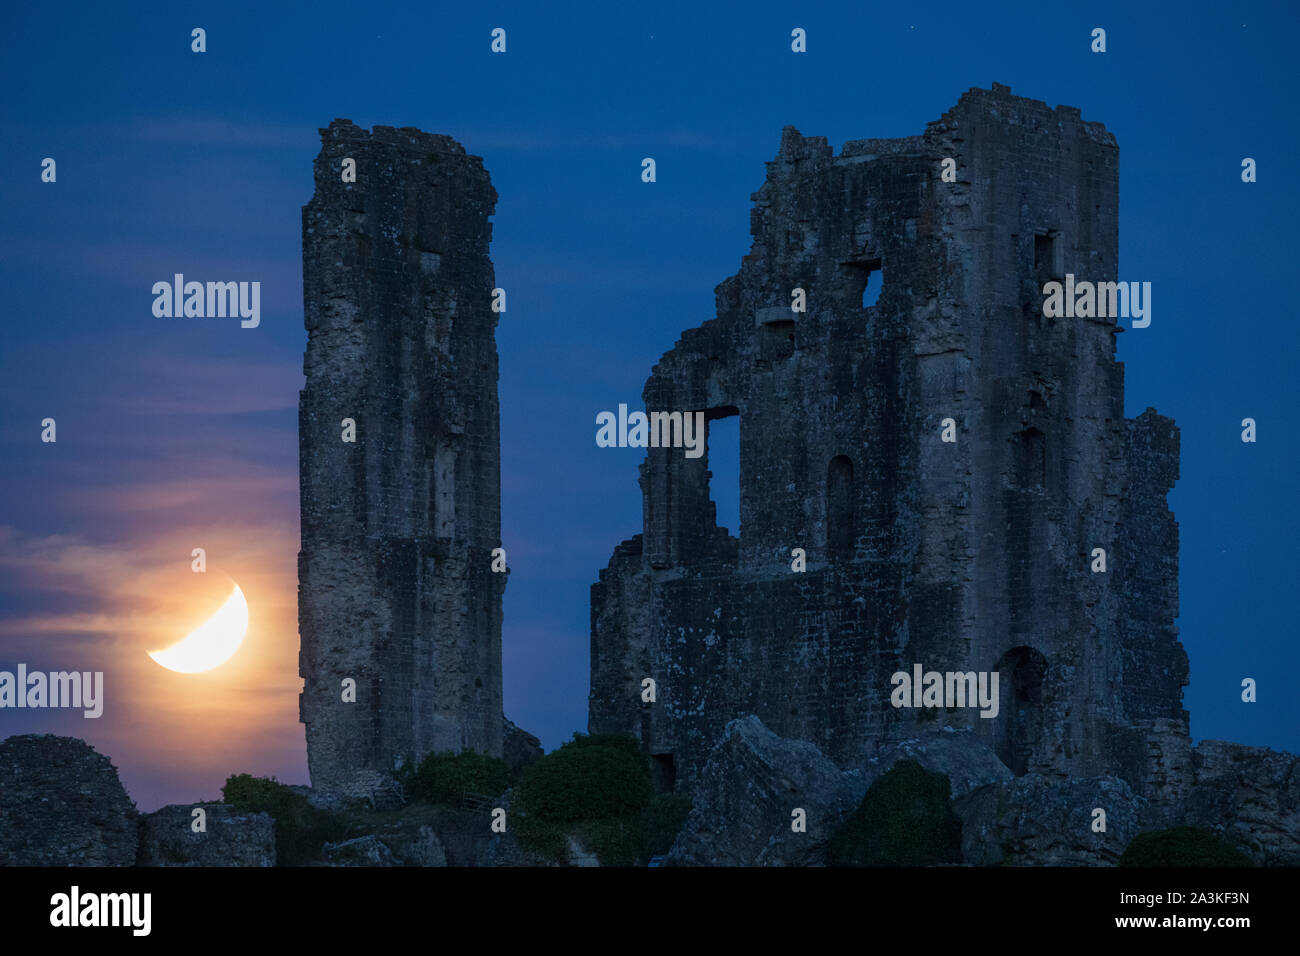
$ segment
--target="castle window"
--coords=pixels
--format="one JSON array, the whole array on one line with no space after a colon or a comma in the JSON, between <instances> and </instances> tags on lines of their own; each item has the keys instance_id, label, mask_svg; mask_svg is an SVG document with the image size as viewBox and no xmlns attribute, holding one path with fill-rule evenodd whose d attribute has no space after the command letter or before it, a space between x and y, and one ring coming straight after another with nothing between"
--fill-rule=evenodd
<instances>
[{"instance_id":1,"label":"castle window","mask_svg":"<svg viewBox=\"0 0 1300 956\"><path fill-rule=\"evenodd\" d=\"M840 455L833 458L829 464L827 482L826 547L828 560L852 558L856 538L853 477L853 464L847 456Z\"/></svg>"},{"instance_id":2,"label":"castle window","mask_svg":"<svg viewBox=\"0 0 1300 956\"><path fill-rule=\"evenodd\" d=\"M1003 763L1017 775L1028 773L1032 754L1041 734L1047 660L1039 651L1027 646L1018 646L1006 652L998 662L996 669L999 674L999 707L995 745L996 753Z\"/></svg>"},{"instance_id":3,"label":"castle window","mask_svg":"<svg viewBox=\"0 0 1300 956\"><path fill-rule=\"evenodd\" d=\"M653 763L653 781L657 791L666 793L671 792L675 789L675 762L673 753L657 753L652 755Z\"/></svg>"},{"instance_id":4,"label":"castle window","mask_svg":"<svg viewBox=\"0 0 1300 956\"><path fill-rule=\"evenodd\" d=\"M877 258L848 261L840 266L846 278L847 298L864 309L873 306L877 303L883 284L883 275L882 260Z\"/></svg>"},{"instance_id":5,"label":"castle window","mask_svg":"<svg viewBox=\"0 0 1300 956\"><path fill-rule=\"evenodd\" d=\"M1064 273L1062 245L1059 232L1055 230L1048 230L1034 235L1034 272L1040 286L1050 280L1063 278Z\"/></svg>"},{"instance_id":6,"label":"castle window","mask_svg":"<svg viewBox=\"0 0 1300 956\"><path fill-rule=\"evenodd\" d=\"M726 529L735 537L740 538L740 422L738 410L732 406L706 411L706 449L710 496L715 506L715 521L718 526Z\"/></svg>"},{"instance_id":7,"label":"castle window","mask_svg":"<svg viewBox=\"0 0 1300 956\"><path fill-rule=\"evenodd\" d=\"M787 310L787 317L779 321L767 321L759 329L760 357L769 362L780 361L791 357L795 350L795 321L790 318Z\"/></svg>"}]
</instances>

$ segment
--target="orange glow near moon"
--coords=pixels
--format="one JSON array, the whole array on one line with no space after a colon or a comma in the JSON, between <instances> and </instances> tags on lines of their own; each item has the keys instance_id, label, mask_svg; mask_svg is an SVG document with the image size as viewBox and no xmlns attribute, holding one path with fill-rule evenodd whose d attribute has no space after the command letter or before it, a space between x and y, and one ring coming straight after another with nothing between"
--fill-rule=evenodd
<instances>
[{"instance_id":1,"label":"orange glow near moon","mask_svg":"<svg viewBox=\"0 0 1300 956\"><path fill-rule=\"evenodd\" d=\"M198 673L211 670L225 663L238 651L246 635L249 621L249 609L242 590L236 584L228 599L209 619L180 641L162 650L147 652L154 661L167 669L181 673Z\"/></svg>"}]
</instances>

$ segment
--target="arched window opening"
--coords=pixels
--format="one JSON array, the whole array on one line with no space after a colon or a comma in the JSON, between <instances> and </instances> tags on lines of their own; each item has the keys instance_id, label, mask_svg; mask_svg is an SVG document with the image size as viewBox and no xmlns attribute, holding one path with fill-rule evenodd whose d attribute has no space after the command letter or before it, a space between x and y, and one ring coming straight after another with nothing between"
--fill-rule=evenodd
<instances>
[{"instance_id":1,"label":"arched window opening","mask_svg":"<svg viewBox=\"0 0 1300 956\"><path fill-rule=\"evenodd\" d=\"M997 720L995 751L1004 764L1018 776L1028 772L1031 756L1041 736L1044 689L1048 661L1039 651L1027 646L1018 646L1006 652L999 660L996 668L999 674L999 710Z\"/></svg>"}]
</instances>

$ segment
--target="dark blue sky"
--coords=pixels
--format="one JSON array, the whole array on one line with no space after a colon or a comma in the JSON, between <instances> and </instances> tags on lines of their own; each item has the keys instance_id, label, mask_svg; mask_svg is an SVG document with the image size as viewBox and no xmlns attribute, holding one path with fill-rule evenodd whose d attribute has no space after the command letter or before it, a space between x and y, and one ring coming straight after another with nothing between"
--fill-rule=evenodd
<instances>
[{"instance_id":1,"label":"dark blue sky","mask_svg":"<svg viewBox=\"0 0 1300 956\"><path fill-rule=\"evenodd\" d=\"M639 450L596 448L594 414L638 401L648 370L683 330L712 317L714 285L735 271L749 247L749 206L786 123L831 140L918 134L970 88L1000 81L1022 96L1074 106L1115 133L1121 148L1120 277L1153 282L1153 324L1118 337L1130 417L1152 405L1182 427L1182 477L1170 499L1181 528L1181 633L1192 662L1186 697L1194 734L1300 751L1295 608L1297 534L1294 361L1298 340L1292 283L1297 252L1296 8L1290 4L1182 4L1139 12L1121 4L927 4L923 13L870 4L600 5L489 4L467 13L443 5L253 4L29 5L9 10L0 52L3 215L0 219L0 396L0 667L18 660L87 667L146 614L132 586L188 570L190 542L225 541L214 561L246 585L254 615L278 622L249 634L278 678L221 684L225 705L204 712L201 736L242 714L243 728L180 774L150 734L149 713L184 731L190 718L148 671L121 672L117 693L159 703L95 727L46 714L0 712L0 736L37 729L85 735L113 757L141 805L212 795L226 773L245 769L306 782L296 704L296 401L303 345L299 210L310 197L319 128L335 117L449 133L483 159L499 195L491 254L510 307L500 324L503 532L512 570L504 607L506 712L553 748L586 723L589 588L616 543L640 530ZM262 282L262 327L244 331L236 321L154 319L150 286L173 275ZM39 421L57 418L58 445L39 443ZM1240 702L1241 678L1259 680L1259 703ZM1258 420L1259 443L1241 443L1239 421ZM44 156L58 160L58 183L39 182ZM191 28L207 29L207 53L190 53ZM507 53L489 52L491 29L507 29ZM790 52L791 28L807 30L808 53ZM1258 160L1258 183L1241 183L1240 161ZM1090 53L1090 31L1107 29L1107 53ZM640 182L643 156L657 159L657 183Z\"/></svg>"}]
</instances>

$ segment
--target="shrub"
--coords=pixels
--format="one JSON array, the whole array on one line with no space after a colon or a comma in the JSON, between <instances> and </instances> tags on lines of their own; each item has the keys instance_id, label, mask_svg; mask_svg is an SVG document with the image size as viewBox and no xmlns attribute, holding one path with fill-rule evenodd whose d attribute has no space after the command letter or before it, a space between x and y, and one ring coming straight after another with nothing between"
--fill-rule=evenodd
<instances>
[{"instance_id":1,"label":"shrub","mask_svg":"<svg viewBox=\"0 0 1300 956\"><path fill-rule=\"evenodd\" d=\"M950 782L945 774L928 772L913 760L901 760L871 785L858 808L835 832L828 843L827 862L834 866L920 866L961 861L961 823L952 810L950 799Z\"/></svg>"},{"instance_id":2,"label":"shrub","mask_svg":"<svg viewBox=\"0 0 1300 956\"><path fill-rule=\"evenodd\" d=\"M1250 858L1213 833L1193 827L1180 827L1138 834L1129 844L1120 858L1119 866L1155 866L1178 867L1215 866L1234 867L1254 865Z\"/></svg>"},{"instance_id":3,"label":"shrub","mask_svg":"<svg viewBox=\"0 0 1300 956\"><path fill-rule=\"evenodd\" d=\"M573 830L574 834L585 847L595 853L603 866L627 867L647 864L652 857L667 853L691 808L691 798L678 794L658 794L640 812L578 823Z\"/></svg>"},{"instance_id":4,"label":"shrub","mask_svg":"<svg viewBox=\"0 0 1300 956\"><path fill-rule=\"evenodd\" d=\"M584 822L576 827L574 834L585 847L595 853L603 867L629 867L637 865L639 852L639 816L629 815Z\"/></svg>"},{"instance_id":5,"label":"shrub","mask_svg":"<svg viewBox=\"0 0 1300 956\"><path fill-rule=\"evenodd\" d=\"M516 835L527 848L554 861L567 858L569 833L595 853L606 866L633 865L638 861L642 842L642 812L652 803L653 787L647 762L635 739L613 735L575 735L575 739L537 761L524 774L512 797Z\"/></svg>"},{"instance_id":6,"label":"shrub","mask_svg":"<svg viewBox=\"0 0 1300 956\"><path fill-rule=\"evenodd\" d=\"M499 796L510 786L510 772L505 760L466 750L461 753L431 753L409 772L398 776L408 799L453 807L460 806L466 797L475 795L493 798Z\"/></svg>"},{"instance_id":7,"label":"shrub","mask_svg":"<svg viewBox=\"0 0 1300 956\"><path fill-rule=\"evenodd\" d=\"M610 746L574 741L541 758L525 773L519 785L518 793L529 813L554 823L572 823L624 815L639 811L649 803L653 790L650 774L643 755Z\"/></svg>"},{"instance_id":8,"label":"shrub","mask_svg":"<svg viewBox=\"0 0 1300 956\"><path fill-rule=\"evenodd\" d=\"M510 824L522 846L545 859L562 863L568 859L568 832L570 828L528 813L523 807L523 802L517 799L512 802L513 815Z\"/></svg>"},{"instance_id":9,"label":"shrub","mask_svg":"<svg viewBox=\"0 0 1300 956\"><path fill-rule=\"evenodd\" d=\"M667 853L684 823L692 805L690 797L682 794L669 793L654 796L642 812L640 820L640 843L639 862L648 863L651 858Z\"/></svg>"},{"instance_id":10,"label":"shrub","mask_svg":"<svg viewBox=\"0 0 1300 956\"><path fill-rule=\"evenodd\" d=\"M341 818L311 805L304 796L272 778L262 778L242 774L229 777L223 789L223 802L243 812L266 812L274 818L277 858L277 866L299 866L318 858L323 843L345 839L349 834L348 824Z\"/></svg>"}]
</instances>

